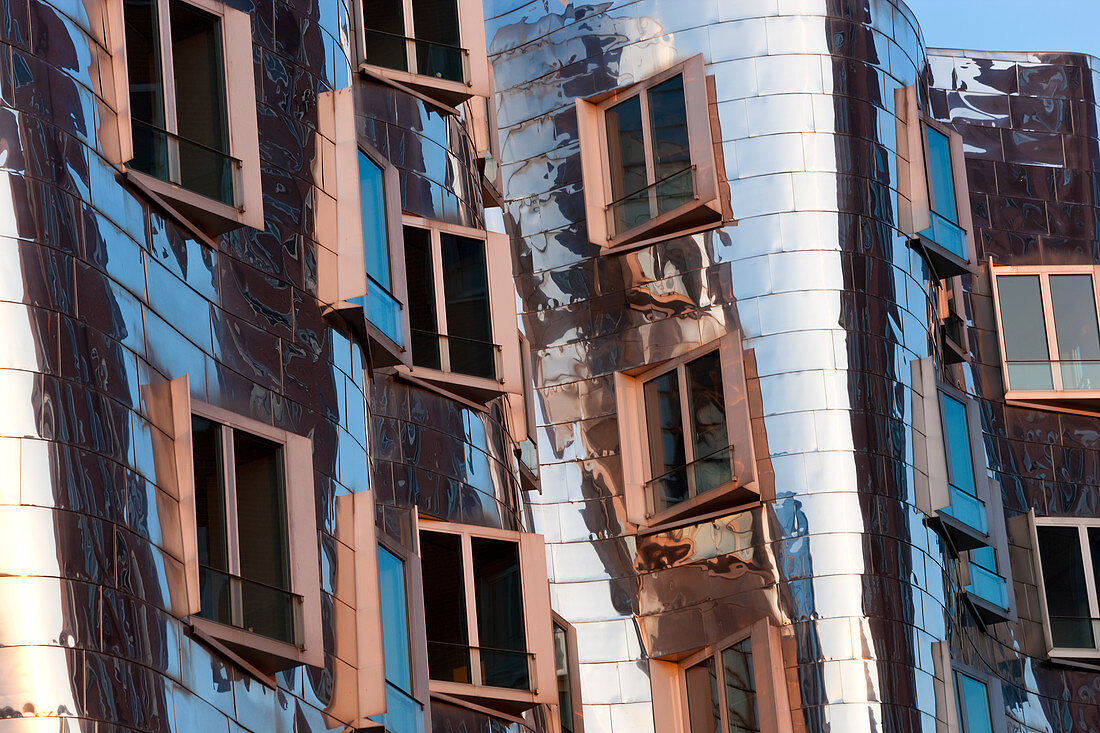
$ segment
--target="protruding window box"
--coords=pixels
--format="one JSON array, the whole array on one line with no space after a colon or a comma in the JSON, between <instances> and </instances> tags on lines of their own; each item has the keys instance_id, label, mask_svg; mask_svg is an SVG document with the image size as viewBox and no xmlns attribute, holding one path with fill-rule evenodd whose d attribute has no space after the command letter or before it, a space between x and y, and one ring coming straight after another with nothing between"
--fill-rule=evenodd
<instances>
[{"instance_id":1,"label":"protruding window box","mask_svg":"<svg viewBox=\"0 0 1100 733\"><path fill-rule=\"evenodd\" d=\"M728 201L724 201L715 150L717 117L713 110L702 54L680 63L641 82L586 99L576 99L589 241L611 248L733 220Z\"/></svg>"},{"instance_id":2,"label":"protruding window box","mask_svg":"<svg viewBox=\"0 0 1100 733\"><path fill-rule=\"evenodd\" d=\"M739 332L732 332L721 340L645 370L615 374L621 450L628 519L643 526L653 526L758 500L760 496L757 481Z\"/></svg>"},{"instance_id":3,"label":"protruding window box","mask_svg":"<svg viewBox=\"0 0 1100 733\"><path fill-rule=\"evenodd\" d=\"M400 202L400 184L397 169L374 149L356 139L353 88L319 94L319 124L320 168L315 178L322 182L315 218L317 225L318 297L324 306L323 314L329 321L346 328L369 349L371 367L379 368L409 363L411 334L405 305L407 299Z\"/></svg>"},{"instance_id":4,"label":"protruding window box","mask_svg":"<svg viewBox=\"0 0 1100 733\"><path fill-rule=\"evenodd\" d=\"M474 95L491 96L484 30L484 14L479 0L357 0L354 4L356 20L358 52L362 70L370 75L402 84L452 108Z\"/></svg>"},{"instance_id":5,"label":"protruding window box","mask_svg":"<svg viewBox=\"0 0 1100 733\"><path fill-rule=\"evenodd\" d=\"M1098 313L1098 268L1091 266L992 266L991 271L1007 403L1090 414L1100 414L1100 317Z\"/></svg>"},{"instance_id":6,"label":"protruding window box","mask_svg":"<svg viewBox=\"0 0 1100 733\"><path fill-rule=\"evenodd\" d=\"M404 230L405 268L409 298L411 364L401 372L479 404L509 393L519 396L523 391L521 358L515 312L510 245L506 234L489 232L406 216Z\"/></svg>"},{"instance_id":7,"label":"protruding window box","mask_svg":"<svg viewBox=\"0 0 1100 733\"><path fill-rule=\"evenodd\" d=\"M982 547L970 551L965 562L960 563L960 585L964 588L965 598L981 622L987 626L992 624L1014 619L1008 581L1000 572L996 550L992 547Z\"/></svg>"},{"instance_id":8,"label":"protruding window box","mask_svg":"<svg viewBox=\"0 0 1100 733\"><path fill-rule=\"evenodd\" d=\"M554 704L557 700L557 692L544 547L541 536L531 534L420 520L420 543L424 585L429 679L432 694L451 695L513 716L538 704Z\"/></svg>"},{"instance_id":9,"label":"protruding window box","mask_svg":"<svg viewBox=\"0 0 1100 733\"><path fill-rule=\"evenodd\" d=\"M898 153L899 203L899 220L902 231L910 237L910 244L923 252L938 278L946 278L970 272L973 252L973 227L962 137L957 132L921 113L915 85L896 90Z\"/></svg>"},{"instance_id":10,"label":"protruding window box","mask_svg":"<svg viewBox=\"0 0 1100 733\"><path fill-rule=\"evenodd\" d=\"M240 226L264 228L252 45L234 40L252 37L250 15L213 0L147 0L143 2L110 1L107 6L113 87L117 116L103 119L105 129L117 121L117 136L103 136L106 157L125 168L126 174L138 187L160 199L205 235L216 235Z\"/></svg>"}]
</instances>

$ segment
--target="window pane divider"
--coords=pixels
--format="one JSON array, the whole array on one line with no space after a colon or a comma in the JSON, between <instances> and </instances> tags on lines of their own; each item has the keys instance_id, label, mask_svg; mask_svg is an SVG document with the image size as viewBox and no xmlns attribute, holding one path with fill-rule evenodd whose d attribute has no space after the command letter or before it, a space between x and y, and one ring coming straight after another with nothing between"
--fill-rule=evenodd
<instances>
[{"instance_id":1,"label":"window pane divider","mask_svg":"<svg viewBox=\"0 0 1100 733\"><path fill-rule=\"evenodd\" d=\"M474 572L471 535L463 532L460 536L462 553L467 626L467 642L469 646L470 680L472 685L483 686L480 652L480 644L478 626L476 590L474 582Z\"/></svg>"},{"instance_id":2,"label":"window pane divider","mask_svg":"<svg viewBox=\"0 0 1100 733\"><path fill-rule=\"evenodd\" d=\"M402 0L402 6L404 26L406 61L407 69L414 74L418 73L417 65L416 44L416 30L414 24L414 15L412 5L412 0Z\"/></svg>"},{"instance_id":3,"label":"window pane divider","mask_svg":"<svg viewBox=\"0 0 1100 733\"><path fill-rule=\"evenodd\" d=\"M688 376L686 366L689 362L685 361L676 366L676 370L678 378L679 396L681 408L681 419L683 435L685 462L684 467L688 483L689 498L698 495L695 476L695 471L690 468L695 463L694 448L694 430L687 382Z\"/></svg>"},{"instance_id":4,"label":"window pane divider","mask_svg":"<svg viewBox=\"0 0 1100 733\"><path fill-rule=\"evenodd\" d=\"M449 337L449 332L446 313L446 285L442 263L441 232L439 228L432 226L430 230L430 239L431 259L435 284L434 290L436 317L437 336ZM447 373L451 373L450 356L450 342L448 338L437 339L440 358L440 371Z\"/></svg>"},{"instance_id":5,"label":"window pane divider","mask_svg":"<svg viewBox=\"0 0 1100 733\"><path fill-rule=\"evenodd\" d=\"M647 186L650 190L647 195L650 200L650 211L655 211L655 193L652 189L653 184L656 183L656 172L653 157L653 144L652 137L653 133L650 119L649 100L649 90L653 87L648 85L638 93L640 101L640 111L644 151L646 164Z\"/></svg>"},{"instance_id":6,"label":"window pane divider","mask_svg":"<svg viewBox=\"0 0 1100 733\"><path fill-rule=\"evenodd\" d=\"M1055 391L1062 391L1063 387L1061 367L1058 350L1056 325L1054 316L1052 299L1049 281L1050 273L1044 273L1039 276L1041 298L1043 310L1044 325L1047 337L1048 354L1051 362L1052 383Z\"/></svg>"}]
</instances>

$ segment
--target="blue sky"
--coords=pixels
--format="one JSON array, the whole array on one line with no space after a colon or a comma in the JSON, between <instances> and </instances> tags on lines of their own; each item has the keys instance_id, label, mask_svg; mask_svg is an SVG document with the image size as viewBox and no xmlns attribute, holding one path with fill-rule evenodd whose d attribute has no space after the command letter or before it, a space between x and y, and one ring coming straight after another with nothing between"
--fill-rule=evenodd
<instances>
[{"instance_id":1,"label":"blue sky","mask_svg":"<svg viewBox=\"0 0 1100 733\"><path fill-rule=\"evenodd\" d=\"M1100 56L1100 0L905 0L918 18L928 47L962 48L975 50L1020 51L1078 51Z\"/></svg>"}]
</instances>

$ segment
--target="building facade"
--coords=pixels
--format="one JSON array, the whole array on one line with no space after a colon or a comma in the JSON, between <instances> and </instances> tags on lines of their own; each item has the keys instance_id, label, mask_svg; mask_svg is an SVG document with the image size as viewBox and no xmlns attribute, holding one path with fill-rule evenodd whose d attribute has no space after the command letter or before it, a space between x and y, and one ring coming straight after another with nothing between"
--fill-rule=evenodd
<instances>
[{"instance_id":1,"label":"building facade","mask_svg":"<svg viewBox=\"0 0 1100 733\"><path fill-rule=\"evenodd\" d=\"M1096 502L1100 431L1096 59L1075 54L1001 54L927 49L915 14L894 0L735 0L560 3L547 0L85 0L7 0L0 32L0 395L0 731L306 731L471 732L1100 731L1100 523Z\"/></svg>"}]
</instances>

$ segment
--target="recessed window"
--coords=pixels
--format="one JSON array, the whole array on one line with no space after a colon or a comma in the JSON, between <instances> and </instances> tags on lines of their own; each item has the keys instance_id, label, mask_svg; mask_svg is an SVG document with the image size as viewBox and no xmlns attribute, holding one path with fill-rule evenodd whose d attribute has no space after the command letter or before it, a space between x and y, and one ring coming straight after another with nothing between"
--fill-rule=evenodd
<instances>
[{"instance_id":1,"label":"recessed window","mask_svg":"<svg viewBox=\"0 0 1100 733\"><path fill-rule=\"evenodd\" d=\"M169 199L204 228L216 233L233 225L262 223L262 201L259 186L258 153L250 44L230 44L229 39L252 31L248 15L214 3L179 0L122 0L118 22L123 47L116 58L116 87L124 92L128 114L122 113L123 160L130 171L141 175L154 192ZM240 112L251 105L251 118ZM248 70L245 79L236 70Z\"/></svg>"},{"instance_id":2,"label":"recessed window","mask_svg":"<svg viewBox=\"0 0 1100 733\"><path fill-rule=\"evenodd\" d=\"M515 533L463 527L458 532L420 529L420 543L424 593L429 676L434 686L443 683L442 689L462 696L488 695L512 702L534 702L533 691L538 690L550 701L555 700L553 684L538 685L539 671L548 681L553 679L553 653L548 647L538 659L535 653L539 642L551 640L549 609L537 583L546 576L536 564L546 560L537 556L538 538L521 538ZM492 693L478 693L469 687L495 688Z\"/></svg>"},{"instance_id":3,"label":"recessed window","mask_svg":"<svg viewBox=\"0 0 1100 733\"><path fill-rule=\"evenodd\" d=\"M1038 518L1036 522L1037 544L1040 562L1049 638L1053 649L1051 655L1100 657L1099 633L1100 605L1097 598L1098 572L1100 565L1100 520L1061 520Z\"/></svg>"},{"instance_id":4,"label":"recessed window","mask_svg":"<svg viewBox=\"0 0 1100 733\"><path fill-rule=\"evenodd\" d=\"M733 733L757 733L760 729L751 638L746 638L687 668L685 673L690 733L713 733L718 730Z\"/></svg>"},{"instance_id":5,"label":"recessed window","mask_svg":"<svg viewBox=\"0 0 1100 733\"><path fill-rule=\"evenodd\" d=\"M955 679L956 699L960 725L960 733L993 733L993 728L988 687L985 683L969 675L957 671L954 673Z\"/></svg>"},{"instance_id":6,"label":"recessed window","mask_svg":"<svg viewBox=\"0 0 1100 733\"><path fill-rule=\"evenodd\" d=\"M713 346L700 349L635 376L617 374L616 385L625 478L628 492L628 512L651 525L715 507L715 502L733 502L757 499L746 390L737 334Z\"/></svg>"},{"instance_id":7,"label":"recessed window","mask_svg":"<svg viewBox=\"0 0 1100 733\"><path fill-rule=\"evenodd\" d=\"M1097 314L1096 279L1092 268L1012 268L994 269L995 291L1008 399L1038 399L1062 397L1071 401L1078 398L1089 399L1100 389L1100 331Z\"/></svg>"},{"instance_id":8,"label":"recessed window","mask_svg":"<svg viewBox=\"0 0 1100 733\"><path fill-rule=\"evenodd\" d=\"M366 52L365 63L446 80L465 83L468 79L469 52L461 46L457 0L363 0Z\"/></svg>"},{"instance_id":9,"label":"recessed window","mask_svg":"<svg viewBox=\"0 0 1100 733\"><path fill-rule=\"evenodd\" d=\"M291 592L289 548L282 445L195 415L192 421L192 443L195 457L194 470L202 617L290 644L299 643L302 599Z\"/></svg>"},{"instance_id":10,"label":"recessed window","mask_svg":"<svg viewBox=\"0 0 1100 733\"><path fill-rule=\"evenodd\" d=\"M594 242L612 245L722 221L725 211L720 202L707 90L702 57L697 57L638 83L589 100L576 100L580 127L589 235Z\"/></svg>"}]
</instances>

